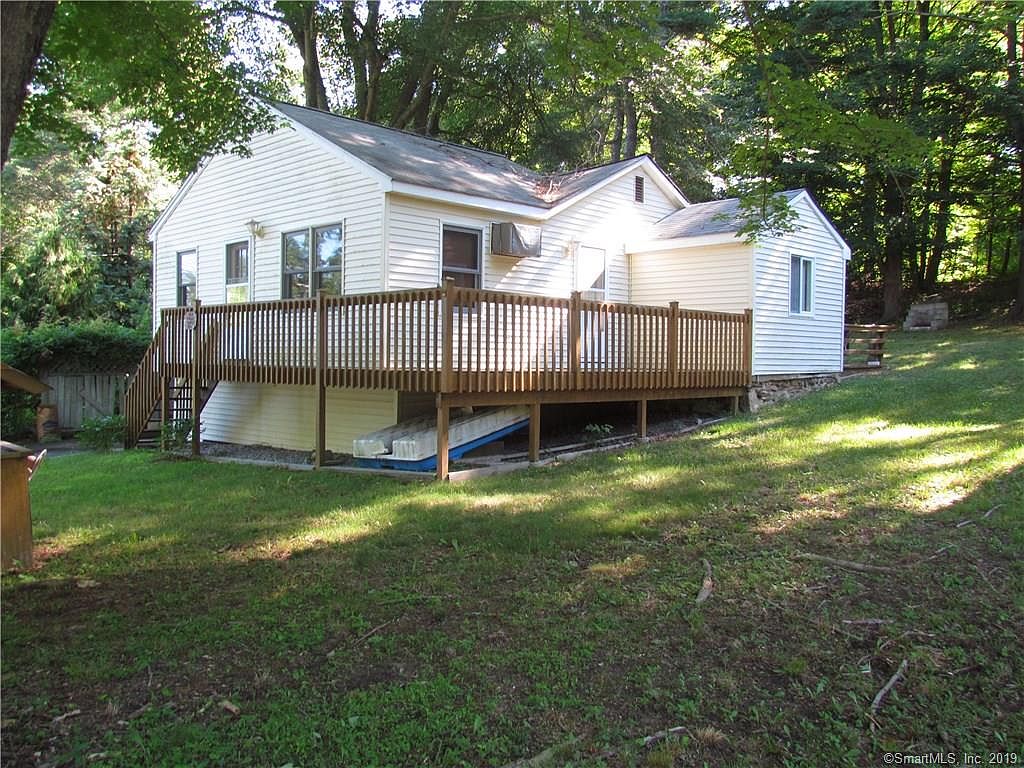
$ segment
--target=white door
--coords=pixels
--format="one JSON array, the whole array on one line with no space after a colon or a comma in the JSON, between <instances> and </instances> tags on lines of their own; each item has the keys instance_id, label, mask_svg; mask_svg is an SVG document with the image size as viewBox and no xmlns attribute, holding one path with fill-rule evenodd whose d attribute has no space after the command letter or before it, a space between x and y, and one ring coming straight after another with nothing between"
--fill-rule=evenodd
<instances>
[{"instance_id":1,"label":"white door","mask_svg":"<svg viewBox=\"0 0 1024 768\"><path fill-rule=\"evenodd\" d=\"M602 248L581 244L577 249L576 270L576 285L584 301L606 302L607 298L607 274L606 251ZM580 319L581 341L581 364L585 370L596 371L603 367L606 355L607 343L607 318L600 312L593 310L584 310Z\"/></svg>"},{"instance_id":2,"label":"white door","mask_svg":"<svg viewBox=\"0 0 1024 768\"><path fill-rule=\"evenodd\" d=\"M606 301L606 254L605 249L581 244L578 248L576 264L576 288L582 293L583 300L600 301Z\"/></svg>"}]
</instances>

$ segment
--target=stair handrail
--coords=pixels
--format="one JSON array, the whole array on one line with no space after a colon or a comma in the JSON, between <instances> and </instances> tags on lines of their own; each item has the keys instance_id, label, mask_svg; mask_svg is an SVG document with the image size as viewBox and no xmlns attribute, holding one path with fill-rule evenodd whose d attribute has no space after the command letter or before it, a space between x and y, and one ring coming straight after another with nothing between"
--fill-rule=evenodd
<instances>
[{"instance_id":1,"label":"stair handrail","mask_svg":"<svg viewBox=\"0 0 1024 768\"><path fill-rule=\"evenodd\" d=\"M163 379L161 369L163 356L164 326L161 323L134 373L126 384L124 397L125 409L125 448L131 448L136 445L160 400Z\"/></svg>"}]
</instances>

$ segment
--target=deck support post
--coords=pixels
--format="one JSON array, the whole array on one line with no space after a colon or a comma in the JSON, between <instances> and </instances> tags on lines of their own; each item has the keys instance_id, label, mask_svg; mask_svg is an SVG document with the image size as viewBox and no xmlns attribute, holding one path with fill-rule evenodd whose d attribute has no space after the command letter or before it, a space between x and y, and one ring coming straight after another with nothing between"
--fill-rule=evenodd
<instances>
[{"instance_id":1,"label":"deck support post","mask_svg":"<svg viewBox=\"0 0 1024 768\"><path fill-rule=\"evenodd\" d=\"M529 421L529 437L528 458L530 462L535 462L539 460L540 444L541 406L539 402L534 402L529 405L530 410Z\"/></svg>"},{"instance_id":2,"label":"deck support post","mask_svg":"<svg viewBox=\"0 0 1024 768\"><path fill-rule=\"evenodd\" d=\"M744 312L743 358L742 365L744 373L744 386L749 387L752 382L753 335L753 310L748 308Z\"/></svg>"},{"instance_id":3,"label":"deck support post","mask_svg":"<svg viewBox=\"0 0 1024 768\"><path fill-rule=\"evenodd\" d=\"M637 432L640 439L646 439L648 430L647 415L647 399L641 399L637 401Z\"/></svg>"},{"instance_id":4,"label":"deck support post","mask_svg":"<svg viewBox=\"0 0 1024 768\"><path fill-rule=\"evenodd\" d=\"M314 469L320 469L323 465L326 449L326 384L327 340L326 293L322 288L317 294L316 315L317 330L316 383Z\"/></svg>"},{"instance_id":5,"label":"deck support post","mask_svg":"<svg viewBox=\"0 0 1024 768\"><path fill-rule=\"evenodd\" d=\"M737 415L740 409L739 405L740 397L735 395L731 397L731 411L733 415Z\"/></svg>"},{"instance_id":6,"label":"deck support post","mask_svg":"<svg viewBox=\"0 0 1024 768\"><path fill-rule=\"evenodd\" d=\"M449 471L449 425L450 405L443 395L439 394L436 399L437 409L437 451L436 455L437 473L437 479L443 481L448 479Z\"/></svg>"},{"instance_id":7,"label":"deck support post","mask_svg":"<svg viewBox=\"0 0 1024 768\"><path fill-rule=\"evenodd\" d=\"M198 457L201 451L200 402L201 404L199 371L201 352L201 301L197 298L194 302L195 325L192 331L192 363L190 371L191 414L192 418L191 453L192 457Z\"/></svg>"}]
</instances>

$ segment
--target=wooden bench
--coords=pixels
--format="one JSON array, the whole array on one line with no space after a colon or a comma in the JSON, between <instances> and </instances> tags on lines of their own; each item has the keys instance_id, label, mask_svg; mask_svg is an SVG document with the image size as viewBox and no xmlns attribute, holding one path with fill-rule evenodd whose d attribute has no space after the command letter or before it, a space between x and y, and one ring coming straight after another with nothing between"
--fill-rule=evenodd
<instances>
[{"instance_id":1,"label":"wooden bench","mask_svg":"<svg viewBox=\"0 0 1024 768\"><path fill-rule=\"evenodd\" d=\"M897 329L891 325L865 325L847 324L845 328L844 351L844 370L878 368L882 366L886 334Z\"/></svg>"}]
</instances>

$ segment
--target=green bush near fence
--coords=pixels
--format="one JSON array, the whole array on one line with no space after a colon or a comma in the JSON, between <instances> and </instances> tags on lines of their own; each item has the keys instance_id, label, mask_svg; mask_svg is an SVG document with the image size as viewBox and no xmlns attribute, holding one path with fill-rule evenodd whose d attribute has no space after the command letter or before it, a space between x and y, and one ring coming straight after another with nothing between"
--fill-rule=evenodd
<instances>
[{"instance_id":1,"label":"green bush near fence","mask_svg":"<svg viewBox=\"0 0 1024 768\"><path fill-rule=\"evenodd\" d=\"M100 451L109 451L116 445L122 444L124 439L126 423L124 417L120 415L101 417L83 420L78 436L80 443L87 448Z\"/></svg>"}]
</instances>

